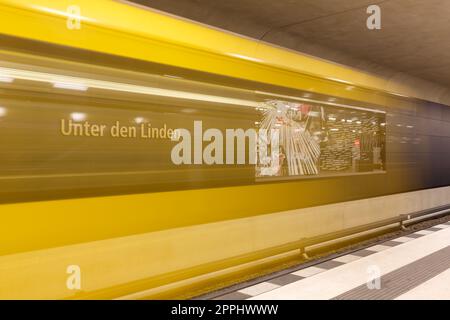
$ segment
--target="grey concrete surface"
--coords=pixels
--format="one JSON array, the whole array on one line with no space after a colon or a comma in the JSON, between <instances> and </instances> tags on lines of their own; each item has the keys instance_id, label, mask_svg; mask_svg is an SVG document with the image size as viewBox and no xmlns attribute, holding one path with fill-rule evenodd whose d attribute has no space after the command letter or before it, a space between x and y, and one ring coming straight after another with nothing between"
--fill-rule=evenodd
<instances>
[{"instance_id":1,"label":"grey concrete surface","mask_svg":"<svg viewBox=\"0 0 450 320\"><path fill-rule=\"evenodd\" d=\"M425 88L439 101L448 101L450 97L448 89L450 85L450 12L450 0L386 0L382 1L354 0L225 0L131 0L136 3L257 39L356 68L394 80L398 80L416 87ZM366 10L369 4L377 4L381 7L382 21L382 30L368 30L366 26L367 15Z\"/></svg>"}]
</instances>

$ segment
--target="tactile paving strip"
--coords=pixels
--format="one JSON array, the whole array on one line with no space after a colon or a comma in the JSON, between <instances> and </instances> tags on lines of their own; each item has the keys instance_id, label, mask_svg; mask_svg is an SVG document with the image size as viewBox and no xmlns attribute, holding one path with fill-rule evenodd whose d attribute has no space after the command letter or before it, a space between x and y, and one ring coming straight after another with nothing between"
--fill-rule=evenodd
<instances>
[{"instance_id":1,"label":"tactile paving strip","mask_svg":"<svg viewBox=\"0 0 450 320\"><path fill-rule=\"evenodd\" d=\"M450 221L427 229L405 235L362 249L315 264L305 267L293 268L286 272L282 271L266 277L263 281L259 280L251 281L248 284L234 290L226 290L221 294L214 293L205 298L207 299L228 300L244 300L258 295L303 279L339 266L348 263L384 250L390 247L394 247L406 242L413 241L418 238L426 236L422 231L428 231L425 233L432 233L450 227ZM198 299L205 299L201 297Z\"/></svg>"},{"instance_id":2,"label":"tactile paving strip","mask_svg":"<svg viewBox=\"0 0 450 320\"><path fill-rule=\"evenodd\" d=\"M332 299L335 300L387 300L394 299L402 294L407 292L428 280L445 271L450 267L450 245L403 267L389 273L381 277L381 284L379 289L373 288L371 290L367 284L361 285Z\"/></svg>"}]
</instances>

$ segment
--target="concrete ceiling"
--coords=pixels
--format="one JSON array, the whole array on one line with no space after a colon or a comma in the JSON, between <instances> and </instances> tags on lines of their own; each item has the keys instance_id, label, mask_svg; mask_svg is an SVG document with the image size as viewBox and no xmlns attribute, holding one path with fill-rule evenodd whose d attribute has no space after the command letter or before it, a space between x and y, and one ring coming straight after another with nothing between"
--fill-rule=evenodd
<instances>
[{"instance_id":1,"label":"concrete ceiling","mask_svg":"<svg viewBox=\"0 0 450 320\"><path fill-rule=\"evenodd\" d=\"M383 1L371 0L213 0L132 0L137 3L183 17L309 54L326 59L375 73L386 74L386 70L394 70L439 84L445 87L450 88L450 0L387 0ZM379 4L382 15L382 30L370 30L366 28L367 7L371 4Z\"/></svg>"}]
</instances>

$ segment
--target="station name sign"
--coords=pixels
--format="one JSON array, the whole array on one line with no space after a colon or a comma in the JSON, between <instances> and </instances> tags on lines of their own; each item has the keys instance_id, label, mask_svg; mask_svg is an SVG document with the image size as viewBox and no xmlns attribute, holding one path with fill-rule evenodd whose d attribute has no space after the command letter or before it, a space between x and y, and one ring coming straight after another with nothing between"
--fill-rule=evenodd
<instances>
[{"instance_id":1,"label":"station name sign","mask_svg":"<svg viewBox=\"0 0 450 320\"><path fill-rule=\"evenodd\" d=\"M60 124L60 131L63 136L90 137L102 137L125 138L159 139L168 139L170 140L176 138L176 130L168 127L165 123L160 127L152 127L149 123L144 123L137 125L128 125L118 121L111 125L94 123L86 121L77 122L71 119L61 119Z\"/></svg>"}]
</instances>

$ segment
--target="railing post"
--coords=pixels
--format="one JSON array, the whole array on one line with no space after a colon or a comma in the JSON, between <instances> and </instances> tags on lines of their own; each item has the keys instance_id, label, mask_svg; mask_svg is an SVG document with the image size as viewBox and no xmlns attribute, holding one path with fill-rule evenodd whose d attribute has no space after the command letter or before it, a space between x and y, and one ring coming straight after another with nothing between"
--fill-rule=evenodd
<instances>
[{"instance_id":1,"label":"railing post","mask_svg":"<svg viewBox=\"0 0 450 320\"><path fill-rule=\"evenodd\" d=\"M407 230L407 229L403 222L405 221L403 219L400 223L400 228L403 230Z\"/></svg>"},{"instance_id":2,"label":"railing post","mask_svg":"<svg viewBox=\"0 0 450 320\"><path fill-rule=\"evenodd\" d=\"M306 254L306 250L304 246L299 248L301 256L305 259L309 259L309 257L307 253Z\"/></svg>"}]
</instances>

